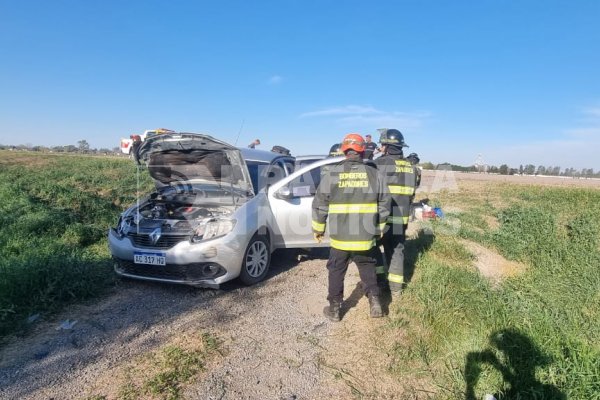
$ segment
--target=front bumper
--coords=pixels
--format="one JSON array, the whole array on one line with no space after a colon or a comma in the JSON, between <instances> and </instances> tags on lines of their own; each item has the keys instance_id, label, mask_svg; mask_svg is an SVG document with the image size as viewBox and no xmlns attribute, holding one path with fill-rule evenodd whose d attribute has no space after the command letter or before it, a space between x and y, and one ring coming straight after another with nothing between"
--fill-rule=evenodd
<instances>
[{"instance_id":1,"label":"front bumper","mask_svg":"<svg viewBox=\"0 0 600 400\"><path fill-rule=\"evenodd\" d=\"M218 288L222 283L239 277L245 247L242 238L230 235L198 243L192 243L186 240L182 241L167 249L158 249L142 247L137 247L129 237L120 237L114 229L110 229L108 237L110 250L114 260L114 269L117 274L129 278L189 285L199 287ZM159 252L165 254L166 266L139 264L133 262L135 252Z\"/></svg>"},{"instance_id":2,"label":"front bumper","mask_svg":"<svg viewBox=\"0 0 600 400\"><path fill-rule=\"evenodd\" d=\"M117 274L124 277L151 281L164 282L189 285L198 287L218 289L220 286L215 280L228 272L220 265L215 263L199 263L184 265L168 265L162 266L138 264L128 261L114 258L114 269ZM215 274L205 274L206 269L216 270Z\"/></svg>"}]
</instances>

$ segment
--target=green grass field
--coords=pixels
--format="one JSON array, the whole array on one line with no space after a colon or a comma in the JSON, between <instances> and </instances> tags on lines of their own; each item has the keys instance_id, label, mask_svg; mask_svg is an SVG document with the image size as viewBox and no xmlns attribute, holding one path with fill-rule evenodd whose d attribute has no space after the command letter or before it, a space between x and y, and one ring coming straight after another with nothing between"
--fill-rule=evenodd
<instances>
[{"instance_id":1,"label":"green grass field","mask_svg":"<svg viewBox=\"0 0 600 400\"><path fill-rule=\"evenodd\" d=\"M1 151L0 156L0 271L0 337L27 327L27 318L38 315L43 316L58 310L66 304L83 300L97 295L112 284L114 279L106 239L108 229L116 220L121 211L136 198L137 177L135 165L131 160L114 158L56 155ZM140 183L148 188L149 182L146 178Z\"/></svg>"},{"instance_id":2,"label":"green grass field","mask_svg":"<svg viewBox=\"0 0 600 400\"><path fill-rule=\"evenodd\" d=\"M451 210L446 219L455 223L435 222L432 227L435 236L424 235L408 243L407 255L416 265L413 279L402 299L401 307L393 308L389 328L391 338L401 326L407 333L393 344L394 363L389 370L404 381L431 382L432 398L479 400L486 394L493 394L499 399L600 399L600 216L597 211L600 200L600 191L592 189L569 189L487 183L461 184L461 191L433 193L428 197L435 203ZM506 278L498 285L494 285L476 271L473 257L464 245L465 241L473 241L510 260L516 260L524 265L524 271ZM415 393L424 388L414 386Z\"/></svg>"}]
</instances>

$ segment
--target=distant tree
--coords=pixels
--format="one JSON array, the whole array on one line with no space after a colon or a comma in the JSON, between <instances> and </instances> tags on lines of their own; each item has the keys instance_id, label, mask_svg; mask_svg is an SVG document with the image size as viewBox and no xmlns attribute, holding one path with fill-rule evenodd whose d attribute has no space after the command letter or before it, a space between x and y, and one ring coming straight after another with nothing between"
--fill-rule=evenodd
<instances>
[{"instance_id":1,"label":"distant tree","mask_svg":"<svg viewBox=\"0 0 600 400\"><path fill-rule=\"evenodd\" d=\"M452 164L446 162L446 163L437 164L436 169L448 169L453 171L464 172L476 172L478 168L473 165L465 167L465 166L456 165Z\"/></svg>"},{"instance_id":2,"label":"distant tree","mask_svg":"<svg viewBox=\"0 0 600 400\"><path fill-rule=\"evenodd\" d=\"M499 168L499 173L503 175L508 175L509 169L508 165L506 164L502 164Z\"/></svg>"},{"instance_id":3,"label":"distant tree","mask_svg":"<svg viewBox=\"0 0 600 400\"><path fill-rule=\"evenodd\" d=\"M552 175L557 176L561 175L560 174L560 172L561 168L558 166L554 167L553 166Z\"/></svg>"},{"instance_id":4,"label":"distant tree","mask_svg":"<svg viewBox=\"0 0 600 400\"><path fill-rule=\"evenodd\" d=\"M519 174L522 175L524 171L524 168L522 164L519 166Z\"/></svg>"},{"instance_id":5,"label":"distant tree","mask_svg":"<svg viewBox=\"0 0 600 400\"><path fill-rule=\"evenodd\" d=\"M88 142L84 139L77 142L78 148L81 153L85 153L89 151L90 149Z\"/></svg>"},{"instance_id":6,"label":"distant tree","mask_svg":"<svg viewBox=\"0 0 600 400\"><path fill-rule=\"evenodd\" d=\"M115 153L120 153L120 147L113 147L112 151Z\"/></svg>"},{"instance_id":7,"label":"distant tree","mask_svg":"<svg viewBox=\"0 0 600 400\"><path fill-rule=\"evenodd\" d=\"M79 151L78 150L78 148L76 146L72 145L66 145L68 146L64 146L64 151L70 153Z\"/></svg>"},{"instance_id":8,"label":"distant tree","mask_svg":"<svg viewBox=\"0 0 600 400\"><path fill-rule=\"evenodd\" d=\"M524 169L524 174L530 175L534 175L535 171L535 166L531 164L527 164Z\"/></svg>"},{"instance_id":9,"label":"distant tree","mask_svg":"<svg viewBox=\"0 0 600 400\"><path fill-rule=\"evenodd\" d=\"M499 168L497 166L493 166L493 165L489 167L489 173L497 173L495 174L499 173Z\"/></svg>"},{"instance_id":10,"label":"distant tree","mask_svg":"<svg viewBox=\"0 0 600 400\"><path fill-rule=\"evenodd\" d=\"M539 165L536 172L536 175L545 175L546 169L543 165Z\"/></svg>"},{"instance_id":11,"label":"distant tree","mask_svg":"<svg viewBox=\"0 0 600 400\"><path fill-rule=\"evenodd\" d=\"M576 169L572 167L565 169L563 175L566 176L573 177L577 177L581 175L581 173Z\"/></svg>"},{"instance_id":12,"label":"distant tree","mask_svg":"<svg viewBox=\"0 0 600 400\"><path fill-rule=\"evenodd\" d=\"M425 162L421 164L422 168L426 170L434 170L435 168L434 164L430 162ZM115 149L115 152L119 152L120 150L117 146Z\"/></svg>"},{"instance_id":13,"label":"distant tree","mask_svg":"<svg viewBox=\"0 0 600 400\"><path fill-rule=\"evenodd\" d=\"M508 172L510 176L511 175L514 175L518 173L519 171L518 169L514 168L510 168Z\"/></svg>"}]
</instances>

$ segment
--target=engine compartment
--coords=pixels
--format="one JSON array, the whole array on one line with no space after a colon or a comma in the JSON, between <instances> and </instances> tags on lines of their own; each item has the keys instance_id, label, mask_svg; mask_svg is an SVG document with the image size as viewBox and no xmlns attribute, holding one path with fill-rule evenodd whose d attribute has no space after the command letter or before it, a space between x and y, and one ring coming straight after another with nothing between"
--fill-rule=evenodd
<instances>
[{"instance_id":1,"label":"engine compartment","mask_svg":"<svg viewBox=\"0 0 600 400\"><path fill-rule=\"evenodd\" d=\"M122 234L148 232L160 227L164 233L169 232L180 234L192 234L200 227L215 219L230 216L233 212L233 206L225 206L212 202L206 202L195 193L185 194L178 193L165 195L155 192L147 200L142 202L138 208L134 208L123 216L117 228L118 232Z\"/></svg>"}]
</instances>

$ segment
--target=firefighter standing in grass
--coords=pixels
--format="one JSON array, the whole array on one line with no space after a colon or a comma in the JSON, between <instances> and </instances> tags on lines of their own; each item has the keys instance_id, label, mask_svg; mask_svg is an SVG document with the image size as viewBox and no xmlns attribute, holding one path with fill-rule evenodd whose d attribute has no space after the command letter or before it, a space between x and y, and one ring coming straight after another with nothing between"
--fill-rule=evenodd
<instances>
[{"instance_id":1,"label":"firefighter standing in grass","mask_svg":"<svg viewBox=\"0 0 600 400\"><path fill-rule=\"evenodd\" d=\"M377 284L375 268L376 264L376 238L380 237L383 228L389 214L391 201L389 194L384 190L383 181L374 167L364 164L362 160L365 149L365 140L359 134L347 134L341 144L341 150L345 155L345 159L328 167L323 174L312 204L313 228L316 241L320 241L324 234L327 220L329 227L331 249L327 264L328 274L328 296L329 306L324 308L324 316L333 321L340 321L341 317L340 310L343 298L344 278L351 260L355 262L358 268L363 287L368 297L371 317L382 317L383 313L380 300L380 290Z\"/></svg>"},{"instance_id":2,"label":"firefighter standing in grass","mask_svg":"<svg viewBox=\"0 0 600 400\"><path fill-rule=\"evenodd\" d=\"M405 143L402 133L396 129L380 129L381 136L380 141L384 155L376 159L375 163L386 188L387 192L391 194L392 201L391 208L391 214L388 218L382 241L384 252L389 267L387 278L391 292L393 297L403 289L405 283L404 278L404 251L405 235L410 213L410 204L415 192L416 177L415 166L408 160L403 158L403 147L409 147Z\"/></svg>"}]
</instances>

